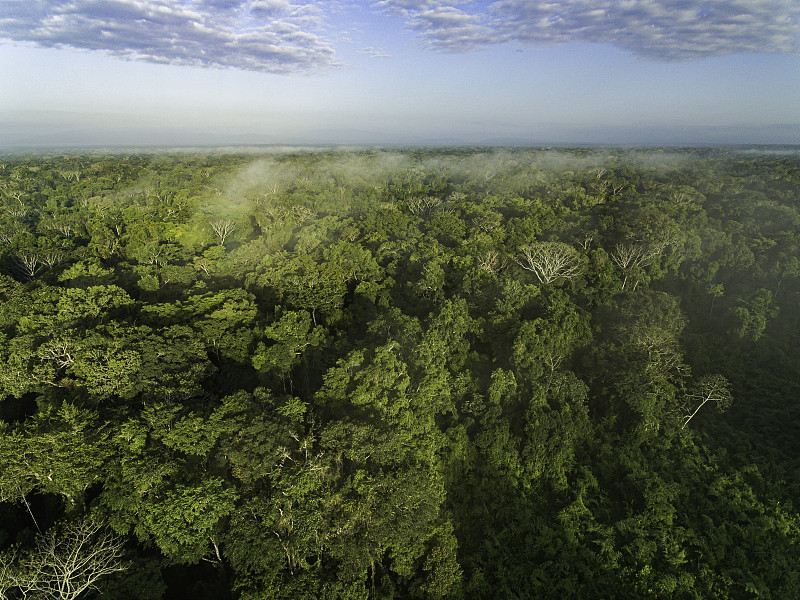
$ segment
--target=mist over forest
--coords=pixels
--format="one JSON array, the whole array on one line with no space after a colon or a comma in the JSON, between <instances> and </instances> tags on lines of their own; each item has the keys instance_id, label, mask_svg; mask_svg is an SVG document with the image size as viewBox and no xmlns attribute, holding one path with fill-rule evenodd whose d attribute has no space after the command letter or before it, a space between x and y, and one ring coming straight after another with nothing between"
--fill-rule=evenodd
<instances>
[{"instance_id":1,"label":"mist over forest","mask_svg":"<svg viewBox=\"0 0 800 600\"><path fill-rule=\"evenodd\" d=\"M800 146L679 148L187 148L162 150L0 153L0 599L288 599L785 599L800 597L800 442Z\"/></svg>"}]
</instances>

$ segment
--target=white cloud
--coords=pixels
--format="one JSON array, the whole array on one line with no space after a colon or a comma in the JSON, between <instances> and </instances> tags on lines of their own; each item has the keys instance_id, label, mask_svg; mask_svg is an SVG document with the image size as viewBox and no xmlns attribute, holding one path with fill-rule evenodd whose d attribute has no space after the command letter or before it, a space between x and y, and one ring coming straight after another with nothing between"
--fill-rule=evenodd
<instances>
[{"instance_id":1,"label":"white cloud","mask_svg":"<svg viewBox=\"0 0 800 600\"><path fill-rule=\"evenodd\" d=\"M382 0L374 2L372 6L389 14L407 17L412 16L415 12L432 8L438 4L437 0Z\"/></svg>"},{"instance_id":2,"label":"white cloud","mask_svg":"<svg viewBox=\"0 0 800 600\"><path fill-rule=\"evenodd\" d=\"M419 11L408 20L409 27L417 32L425 43L438 50L452 52L464 52L492 42L494 34L491 28L483 24L480 17L451 6L441 6L430 9Z\"/></svg>"},{"instance_id":3,"label":"white cloud","mask_svg":"<svg viewBox=\"0 0 800 600\"><path fill-rule=\"evenodd\" d=\"M439 0L383 0L372 5L384 11L405 16L409 29L417 33L425 45L440 51L468 52L480 47L502 43L517 42L529 45L548 45L574 42L612 44L639 56L666 61L690 60L705 57L750 52L800 54L800 0L499 0L487 5L475 2L443 2Z\"/></svg>"},{"instance_id":4,"label":"white cloud","mask_svg":"<svg viewBox=\"0 0 800 600\"><path fill-rule=\"evenodd\" d=\"M382 49L373 47L365 47L358 50L357 51L358 54L368 56L372 58L395 58L397 55L388 52Z\"/></svg>"},{"instance_id":5,"label":"white cloud","mask_svg":"<svg viewBox=\"0 0 800 600\"><path fill-rule=\"evenodd\" d=\"M337 65L335 53L329 44L315 33L319 20L315 7L308 0L305 4L281 0L88 0L1 0L0 5L0 38L32 43L44 47L66 47L105 51L120 58L168 64L240 69L276 73L308 72Z\"/></svg>"},{"instance_id":6,"label":"white cloud","mask_svg":"<svg viewBox=\"0 0 800 600\"><path fill-rule=\"evenodd\" d=\"M291 6L288 1L282 0L253 0L250 5L251 14L259 16L268 17L282 13L291 9Z\"/></svg>"}]
</instances>

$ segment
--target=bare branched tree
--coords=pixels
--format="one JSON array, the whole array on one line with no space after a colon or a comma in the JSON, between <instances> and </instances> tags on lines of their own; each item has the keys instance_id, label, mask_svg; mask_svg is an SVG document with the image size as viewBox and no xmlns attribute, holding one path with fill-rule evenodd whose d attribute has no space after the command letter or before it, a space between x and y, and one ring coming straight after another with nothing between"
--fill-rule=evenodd
<instances>
[{"instance_id":1,"label":"bare branched tree","mask_svg":"<svg viewBox=\"0 0 800 600\"><path fill-rule=\"evenodd\" d=\"M214 269L214 265L212 261L204 257L194 258L194 266L195 270L204 272L208 277Z\"/></svg>"},{"instance_id":2,"label":"bare branched tree","mask_svg":"<svg viewBox=\"0 0 800 600\"><path fill-rule=\"evenodd\" d=\"M650 384L665 374L671 374L675 376L680 376L688 374L689 368L685 363L675 334L661 327L650 325L637 326L631 333L632 340L638 349L647 355L647 365L644 370L652 377Z\"/></svg>"},{"instance_id":3,"label":"bare branched tree","mask_svg":"<svg viewBox=\"0 0 800 600\"><path fill-rule=\"evenodd\" d=\"M408 200L408 204L409 210L413 213L423 217L428 217L441 207L442 201L441 199L433 196L427 196L423 197L415 197Z\"/></svg>"},{"instance_id":4,"label":"bare branched tree","mask_svg":"<svg viewBox=\"0 0 800 600\"><path fill-rule=\"evenodd\" d=\"M0 600L8 600L10 597L8 591L16 587L17 575L15 571L15 567L17 559L17 549L13 547L5 552L0 553Z\"/></svg>"},{"instance_id":5,"label":"bare branched tree","mask_svg":"<svg viewBox=\"0 0 800 600\"><path fill-rule=\"evenodd\" d=\"M64 253L60 251L56 250L51 250L41 254L40 259L43 264L49 268L53 268L62 262L64 258Z\"/></svg>"},{"instance_id":6,"label":"bare branched tree","mask_svg":"<svg viewBox=\"0 0 800 600\"><path fill-rule=\"evenodd\" d=\"M690 195L685 192L676 190L676 191L671 192L669 197L672 202L679 205L685 205L690 203L691 199Z\"/></svg>"},{"instance_id":7,"label":"bare branched tree","mask_svg":"<svg viewBox=\"0 0 800 600\"><path fill-rule=\"evenodd\" d=\"M299 223L303 223L309 220L316 218L317 214L312 210L306 207L298 205L296 205L291 208L291 213L294 219Z\"/></svg>"},{"instance_id":8,"label":"bare branched tree","mask_svg":"<svg viewBox=\"0 0 800 600\"><path fill-rule=\"evenodd\" d=\"M16 589L23 598L44 598L58 600L75 600L86 591L96 589L96 582L102 577L128 568L121 560L123 549L123 541L106 530L99 524L88 519L67 525L59 531L57 527L52 528L38 539L34 549L25 553L7 553L0 557L0 571L4 577L0 589Z\"/></svg>"},{"instance_id":9,"label":"bare branched tree","mask_svg":"<svg viewBox=\"0 0 800 600\"><path fill-rule=\"evenodd\" d=\"M235 222L231 220L226 219L213 222L210 224L213 231L220 239L220 245L224 244L225 240L235 227Z\"/></svg>"},{"instance_id":10,"label":"bare branched tree","mask_svg":"<svg viewBox=\"0 0 800 600\"><path fill-rule=\"evenodd\" d=\"M475 226L485 233L490 234L495 231L501 229L503 225L503 216L499 212L490 210L482 213L474 220Z\"/></svg>"},{"instance_id":11,"label":"bare branched tree","mask_svg":"<svg viewBox=\"0 0 800 600\"><path fill-rule=\"evenodd\" d=\"M28 210L21 198L21 193L9 193L9 195L17 201L16 204L13 203L5 207L5 209L8 214L16 219L22 219L27 216Z\"/></svg>"},{"instance_id":12,"label":"bare branched tree","mask_svg":"<svg viewBox=\"0 0 800 600\"><path fill-rule=\"evenodd\" d=\"M623 243L616 244L610 256L615 263L622 269L626 269L632 266L642 266L648 262L654 255L650 248L645 244L641 243Z\"/></svg>"},{"instance_id":13,"label":"bare branched tree","mask_svg":"<svg viewBox=\"0 0 800 600\"><path fill-rule=\"evenodd\" d=\"M624 290L627 284L628 278L628 271L632 268L642 268L662 253L668 243L660 240L653 244L649 244L641 242L633 242L616 244L610 256L614 263L625 272L622 288ZM635 281L634 290L639 282Z\"/></svg>"},{"instance_id":14,"label":"bare branched tree","mask_svg":"<svg viewBox=\"0 0 800 600\"><path fill-rule=\"evenodd\" d=\"M489 250L478 258L478 265L484 270L493 275L494 275L506 267L507 263L507 259L501 256L499 252L495 250Z\"/></svg>"},{"instance_id":15,"label":"bare branched tree","mask_svg":"<svg viewBox=\"0 0 800 600\"><path fill-rule=\"evenodd\" d=\"M45 226L50 230L55 231L61 234L65 237L72 237L74 232L74 228L73 224L67 221L63 220L55 220Z\"/></svg>"},{"instance_id":16,"label":"bare branched tree","mask_svg":"<svg viewBox=\"0 0 800 600\"><path fill-rule=\"evenodd\" d=\"M465 193L458 191L454 191L448 196L447 201L453 203L457 203L461 202L465 200L467 196Z\"/></svg>"},{"instance_id":17,"label":"bare branched tree","mask_svg":"<svg viewBox=\"0 0 800 600\"><path fill-rule=\"evenodd\" d=\"M80 170L60 170L59 173L65 180L70 181L74 180L79 181L82 174Z\"/></svg>"},{"instance_id":18,"label":"bare branched tree","mask_svg":"<svg viewBox=\"0 0 800 600\"><path fill-rule=\"evenodd\" d=\"M541 283L548 284L560 278L569 280L578 276L582 271L578 252L570 246L561 242L539 242L520 248L521 256L514 260L524 269L533 272Z\"/></svg>"},{"instance_id":19,"label":"bare branched tree","mask_svg":"<svg viewBox=\"0 0 800 600\"><path fill-rule=\"evenodd\" d=\"M713 310L716 298L720 297L724 295L724 283L717 283L715 284L711 284L708 286L708 290L712 298L710 306L709 315L710 317L713 313Z\"/></svg>"},{"instance_id":20,"label":"bare branched tree","mask_svg":"<svg viewBox=\"0 0 800 600\"><path fill-rule=\"evenodd\" d=\"M39 272L42 265L39 255L35 252L31 251L21 251L14 254L13 259L14 264L19 272L28 280L33 279Z\"/></svg>"},{"instance_id":21,"label":"bare branched tree","mask_svg":"<svg viewBox=\"0 0 800 600\"><path fill-rule=\"evenodd\" d=\"M703 406L709 402L715 403L720 413L729 407L733 400L728 380L723 375L711 375L702 378L696 385L693 390L686 394L682 408L682 428L685 428Z\"/></svg>"},{"instance_id":22,"label":"bare branched tree","mask_svg":"<svg viewBox=\"0 0 800 600\"><path fill-rule=\"evenodd\" d=\"M14 240L18 231L10 227L7 227L0 225L0 243L10 245Z\"/></svg>"},{"instance_id":23,"label":"bare branched tree","mask_svg":"<svg viewBox=\"0 0 800 600\"><path fill-rule=\"evenodd\" d=\"M38 356L44 360L52 361L62 369L74 364L75 360L72 354L75 354L76 345L68 339L58 339L43 345L38 348Z\"/></svg>"}]
</instances>

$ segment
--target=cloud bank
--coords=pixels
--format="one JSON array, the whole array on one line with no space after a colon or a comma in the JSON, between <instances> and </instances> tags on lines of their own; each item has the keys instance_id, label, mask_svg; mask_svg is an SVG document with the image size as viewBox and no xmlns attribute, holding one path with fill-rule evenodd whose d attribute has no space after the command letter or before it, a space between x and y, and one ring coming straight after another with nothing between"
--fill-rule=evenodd
<instances>
[{"instance_id":1,"label":"cloud bank","mask_svg":"<svg viewBox=\"0 0 800 600\"><path fill-rule=\"evenodd\" d=\"M363 0L381 12L403 18L425 47L442 52L463 53L498 44L551 45L567 43L609 43L641 57L664 61L678 61L749 52L800 54L800 0L496 0L491 2L467 0ZM0 0L0 39L31 43L40 46L100 50L120 58L166 64L238 69L283 74L321 71L339 65L333 46L321 36L323 5L328 0ZM356 52L385 58L389 53L368 46Z\"/></svg>"},{"instance_id":2,"label":"cloud bank","mask_svg":"<svg viewBox=\"0 0 800 600\"><path fill-rule=\"evenodd\" d=\"M314 32L319 28L319 11L309 0L304 3L286 0L1 0L0 5L0 38L33 43L42 47L67 47L90 50L102 50L120 58L166 64L238 69L274 73L312 72L338 65L334 50Z\"/></svg>"},{"instance_id":3,"label":"cloud bank","mask_svg":"<svg viewBox=\"0 0 800 600\"><path fill-rule=\"evenodd\" d=\"M566 43L596 43L611 44L641 57L664 61L682 61L708 57L750 52L800 54L800 2L796 0L501 0L490 3L470 2L443 2L439 0L383 0L372 4L376 8L392 15L405 17L408 28L416 33L427 47L443 52L468 52L491 45L516 42L528 45L552 45Z\"/></svg>"}]
</instances>

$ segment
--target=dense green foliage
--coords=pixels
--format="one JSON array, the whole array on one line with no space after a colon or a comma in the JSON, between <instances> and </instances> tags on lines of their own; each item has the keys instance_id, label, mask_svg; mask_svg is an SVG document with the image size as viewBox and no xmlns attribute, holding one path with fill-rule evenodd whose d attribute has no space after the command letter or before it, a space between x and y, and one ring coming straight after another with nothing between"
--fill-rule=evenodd
<instances>
[{"instance_id":1,"label":"dense green foliage","mask_svg":"<svg viewBox=\"0 0 800 600\"><path fill-rule=\"evenodd\" d=\"M40 592L63 555L86 556L94 570L63 575L73 587L46 597L227 598L243 599L504 598L708 599L800 597L799 437L800 376L800 159L795 155L706 150L462 150L235 155L5 156L0 166L0 598Z\"/></svg>"}]
</instances>

